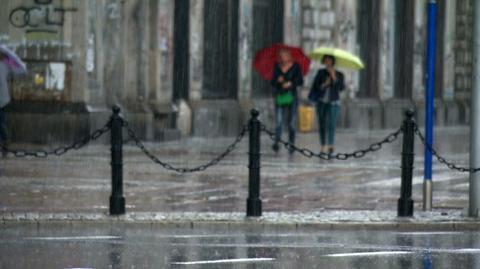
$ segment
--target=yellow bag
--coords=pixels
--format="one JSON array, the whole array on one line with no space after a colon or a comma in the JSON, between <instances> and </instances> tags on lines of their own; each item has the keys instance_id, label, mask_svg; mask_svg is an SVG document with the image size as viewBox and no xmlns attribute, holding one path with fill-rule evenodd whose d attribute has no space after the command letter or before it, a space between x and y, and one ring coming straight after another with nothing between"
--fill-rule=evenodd
<instances>
[{"instance_id":1,"label":"yellow bag","mask_svg":"<svg viewBox=\"0 0 480 269\"><path fill-rule=\"evenodd\" d=\"M311 132L313 129L314 123L315 111L313 106L301 105L300 105L298 110L299 116L299 131L302 132Z\"/></svg>"}]
</instances>

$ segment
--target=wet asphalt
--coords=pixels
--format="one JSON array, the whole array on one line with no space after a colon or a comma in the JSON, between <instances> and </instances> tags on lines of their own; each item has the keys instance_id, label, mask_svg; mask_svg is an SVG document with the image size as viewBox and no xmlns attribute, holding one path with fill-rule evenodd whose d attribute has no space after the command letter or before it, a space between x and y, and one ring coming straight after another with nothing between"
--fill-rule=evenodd
<instances>
[{"instance_id":1,"label":"wet asphalt","mask_svg":"<svg viewBox=\"0 0 480 269\"><path fill-rule=\"evenodd\" d=\"M436 269L449 268L480 268L480 233L470 231L403 231L347 230L337 231L308 228L289 228L272 226L252 229L247 226L243 228L215 225L211 227L191 228L157 225L144 225L140 224L105 226L94 224L80 224L70 225L49 223L51 224L26 224L4 225L0 233L0 268L176 268L338 268L387 268L391 269L410 268Z\"/></svg>"}]
</instances>

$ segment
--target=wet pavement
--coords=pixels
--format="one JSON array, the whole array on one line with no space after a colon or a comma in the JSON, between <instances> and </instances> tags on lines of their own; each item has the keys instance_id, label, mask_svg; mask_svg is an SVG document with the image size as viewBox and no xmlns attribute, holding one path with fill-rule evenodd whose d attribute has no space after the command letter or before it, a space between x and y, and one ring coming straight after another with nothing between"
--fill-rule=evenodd
<instances>
[{"instance_id":1,"label":"wet pavement","mask_svg":"<svg viewBox=\"0 0 480 269\"><path fill-rule=\"evenodd\" d=\"M108 216L108 201L110 194L109 146L93 145L58 158L38 159L9 157L0 161L0 268L255 268L425 268L480 268L480 237L477 219L466 218L464 212L468 202L468 175L449 170L436 162L434 166L434 212L421 212L422 172L422 150L417 139L413 193L416 209L414 218L398 218L395 211L400 188L400 141L387 145L380 151L359 159L344 161L322 161L297 155L289 156L284 148L279 154L272 154L268 137L262 137L262 196L264 213L261 218L245 218L248 175L247 162L248 140L242 141L237 149L217 166L196 174L180 174L167 171L150 161L134 145L126 145L124 153L124 192L127 203L127 215L116 217ZM223 151L234 138L191 138L180 141L145 144L161 159L174 165L190 167L205 163ZM461 164L467 164L468 157L468 128L437 129L438 151ZM390 131L355 132L340 130L338 151L347 152L366 147L371 143L381 140ZM297 145L318 149L316 134L300 134Z\"/></svg>"},{"instance_id":2,"label":"wet pavement","mask_svg":"<svg viewBox=\"0 0 480 269\"><path fill-rule=\"evenodd\" d=\"M68 225L51 223L39 225L35 224L16 223L3 226L0 232L0 268L190 268L334 268L339 269L346 268L387 268L391 269L410 268L436 269L449 268L480 268L480 236L479 232L459 231L402 231L348 230L335 231L310 228L288 228L271 226L262 228L234 227L220 224L198 228L167 226L161 225L125 224L121 225L77 224Z\"/></svg>"},{"instance_id":3,"label":"wet pavement","mask_svg":"<svg viewBox=\"0 0 480 269\"><path fill-rule=\"evenodd\" d=\"M264 135L262 141L262 176L261 195L265 212L285 212L300 213L330 210L395 210L400 190L400 156L401 138L390 145L386 145L378 152L370 154L363 158L344 161L324 161L306 158L297 154L289 156L284 148L277 156L270 149L271 141ZM108 201L110 194L110 172L109 147L105 145L92 145L78 151L70 152L63 156L44 159L19 158L10 157L0 160L0 212L53 212L104 213L108 211ZM248 181L247 155L248 142L246 137L236 150L218 165L203 172L192 174L180 174L168 171L150 161L137 148L130 144L125 147L124 165L124 190L128 212L244 212ZM223 151L234 138L191 138L178 141L146 144L160 159L178 166L190 167L205 163ZM452 171L435 161L434 168L434 208L441 210L463 210L468 204L468 174ZM461 127L437 128L437 149L447 157L461 164L468 164L468 129ZM370 143L379 141L391 131L352 132L348 130L339 130L338 141L338 152L348 152L361 148L367 148ZM422 186L423 149L417 138L413 193L416 209L421 208ZM319 150L316 133L299 134L298 145ZM29 148L34 146L22 145Z\"/></svg>"}]
</instances>

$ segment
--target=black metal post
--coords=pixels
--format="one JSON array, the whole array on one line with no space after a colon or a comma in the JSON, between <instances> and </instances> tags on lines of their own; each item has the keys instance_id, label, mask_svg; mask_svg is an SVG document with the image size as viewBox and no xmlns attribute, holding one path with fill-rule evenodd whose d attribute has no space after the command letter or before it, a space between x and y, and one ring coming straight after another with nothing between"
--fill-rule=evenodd
<instances>
[{"instance_id":1,"label":"black metal post","mask_svg":"<svg viewBox=\"0 0 480 269\"><path fill-rule=\"evenodd\" d=\"M405 113L405 119L403 123L403 143L402 147L401 182L401 190L400 197L398 201L398 217L409 217L413 216L413 210L414 202L412 199L412 184L414 157L414 133L415 123L413 118L414 114L414 110L407 110Z\"/></svg>"},{"instance_id":2,"label":"black metal post","mask_svg":"<svg viewBox=\"0 0 480 269\"><path fill-rule=\"evenodd\" d=\"M123 119L120 115L120 109L117 105L112 107L113 114L111 117L111 160L112 192L110 198L110 215L118 215L125 214L125 199L123 196L123 153L122 149L123 143L122 132L123 126Z\"/></svg>"},{"instance_id":3,"label":"black metal post","mask_svg":"<svg viewBox=\"0 0 480 269\"><path fill-rule=\"evenodd\" d=\"M260 130L260 122L258 119L259 112L253 108L251 111L251 118L249 122L249 194L247 200L247 217L258 217L262 215L262 202L260 198Z\"/></svg>"}]
</instances>

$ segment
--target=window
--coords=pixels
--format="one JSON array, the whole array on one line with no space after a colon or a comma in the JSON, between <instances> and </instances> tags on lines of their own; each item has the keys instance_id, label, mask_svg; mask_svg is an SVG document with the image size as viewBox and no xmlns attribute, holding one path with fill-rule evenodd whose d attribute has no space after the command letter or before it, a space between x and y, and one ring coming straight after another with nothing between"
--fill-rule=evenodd
<instances>
[{"instance_id":1,"label":"window","mask_svg":"<svg viewBox=\"0 0 480 269\"><path fill-rule=\"evenodd\" d=\"M26 60L27 68L28 71L26 76L13 81L12 87L14 100L65 100L67 97L70 89L71 71L71 64L68 62L33 61Z\"/></svg>"}]
</instances>

